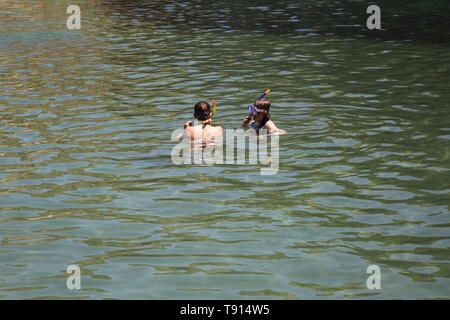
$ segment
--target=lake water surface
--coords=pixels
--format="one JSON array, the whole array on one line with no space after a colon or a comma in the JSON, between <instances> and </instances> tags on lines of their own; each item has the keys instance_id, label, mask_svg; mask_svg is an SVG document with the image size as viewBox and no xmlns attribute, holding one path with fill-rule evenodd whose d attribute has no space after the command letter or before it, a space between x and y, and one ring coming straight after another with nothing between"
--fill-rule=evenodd
<instances>
[{"instance_id":1,"label":"lake water surface","mask_svg":"<svg viewBox=\"0 0 450 320\"><path fill-rule=\"evenodd\" d=\"M109 299L337 299L352 298L385 299L450 298L450 140L449 39L441 1L399 2L398 8L381 0L383 31L365 29L366 3L355 1L243 1L75 1L81 10L81 30L66 29L68 1L0 1L0 299ZM225 128L239 128L247 106L267 88L271 88L272 120L289 134L280 137L280 166L277 175L261 176L260 165L175 165L171 159L171 133L192 118L194 104L202 99L218 101L214 123ZM81 268L81 291L66 288L66 267L75 264ZM382 290L369 290L366 285L368 265L380 266Z\"/></svg>"}]
</instances>

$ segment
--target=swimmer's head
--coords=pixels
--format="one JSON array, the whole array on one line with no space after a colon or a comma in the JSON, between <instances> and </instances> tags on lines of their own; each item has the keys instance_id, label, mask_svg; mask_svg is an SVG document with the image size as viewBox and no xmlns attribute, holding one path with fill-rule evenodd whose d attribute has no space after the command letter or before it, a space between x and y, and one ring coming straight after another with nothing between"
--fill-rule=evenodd
<instances>
[{"instance_id":1,"label":"swimmer's head","mask_svg":"<svg viewBox=\"0 0 450 320\"><path fill-rule=\"evenodd\" d=\"M199 101L194 107L194 117L200 121L201 121L204 127L209 124L210 126L211 122L212 113L211 111L211 107L208 102L204 101Z\"/></svg>"},{"instance_id":2,"label":"swimmer's head","mask_svg":"<svg viewBox=\"0 0 450 320\"><path fill-rule=\"evenodd\" d=\"M260 98L262 99L259 99L254 102L254 106L255 106L257 111L255 116L252 119L259 123L259 128L263 127L269 120L270 118L270 109L271 103L268 99L264 98Z\"/></svg>"},{"instance_id":3,"label":"swimmer's head","mask_svg":"<svg viewBox=\"0 0 450 320\"><path fill-rule=\"evenodd\" d=\"M264 110L268 112L270 111L271 102L266 98L262 98L255 101L254 104L258 110Z\"/></svg>"},{"instance_id":4,"label":"swimmer's head","mask_svg":"<svg viewBox=\"0 0 450 320\"><path fill-rule=\"evenodd\" d=\"M208 102L204 101L197 102L194 108L194 117L200 121L204 121L209 119L212 115L211 111L211 107Z\"/></svg>"}]
</instances>

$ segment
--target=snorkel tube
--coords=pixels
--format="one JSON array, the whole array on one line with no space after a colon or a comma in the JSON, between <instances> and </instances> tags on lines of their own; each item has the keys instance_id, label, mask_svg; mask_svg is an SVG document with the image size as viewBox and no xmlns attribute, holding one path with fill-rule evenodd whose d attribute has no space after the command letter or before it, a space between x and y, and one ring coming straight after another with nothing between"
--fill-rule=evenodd
<instances>
[{"instance_id":1,"label":"snorkel tube","mask_svg":"<svg viewBox=\"0 0 450 320\"><path fill-rule=\"evenodd\" d=\"M258 99L258 100L263 98L265 95L269 94L271 90L269 89L267 89Z\"/></svg>"},{"instance_id":2,"label":"snorkel tube","mask_svg":"<svg viewBox=\"0 0 450 320\"><path fill-rule=\"evenodd\" d=\"M212 101L213 105L213 110L212 114L213 116L216 112L216 104L215 100Z\"/></svg>"},{"instance_id":3,"label":"snorkel tube","mask_svg":"<svg viewBox=\"0 0 450 320\"><path fill-rule=\"evenodd\" d=\"M254 104L250 104L249 106L248 104L248 112L252 118L256 117L258 111L257 110L256 106ZM265 96L270 93L270 91L272 90L268 89L256 100L262 99Z\"/></svg>"}]
</instances>

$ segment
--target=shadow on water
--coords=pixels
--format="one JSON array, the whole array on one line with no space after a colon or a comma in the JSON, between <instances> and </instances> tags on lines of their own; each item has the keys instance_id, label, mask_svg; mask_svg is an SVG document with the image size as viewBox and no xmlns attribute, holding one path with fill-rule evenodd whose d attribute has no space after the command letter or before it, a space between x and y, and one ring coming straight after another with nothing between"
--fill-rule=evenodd
<instances>
[{"instance_id":1,"label":"shadow on water","mask_svg":"<svg viewBox=\"0 0 450 320\"><path fill-rule=\"evenodd\" d=\"M231 32L243 32L254 35L276 35L285 36L308 32L331 36L331 35L382 40L398 40L432 42L448 44L448 40L450 36L450 23L447 15L450 7L447 1L438 0L426 1L408 1L404 0L396 1L381 0L376 2L358 1L314 1L310 0L300 1L271 1L267 0L256 3L252 1L192 1L183 3L178 1L147 1L135 0L129 1L112 0L104 2L105 8L124 18L142 20L159 27L175 27L184 29L188 28L194 32L212 32L216 31ZM368 6L376 3L381 9L382 15L382 31L372 31L367 29L366 24L367 17L366 10Z\"/></svg>"}]
</instances>

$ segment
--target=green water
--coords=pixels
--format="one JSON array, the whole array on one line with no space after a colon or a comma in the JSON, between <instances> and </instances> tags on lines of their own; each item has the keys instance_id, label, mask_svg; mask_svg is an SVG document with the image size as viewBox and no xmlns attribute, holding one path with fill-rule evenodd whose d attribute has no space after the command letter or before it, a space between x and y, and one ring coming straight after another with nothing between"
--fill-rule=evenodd
<instances>
[{"instance_id":1,"label":"green water","mask_svg":"<svg viewBox=\"0 0 450 320\"><path fill-rule=\"evenodd\" d=\"M66 29L66 9L70 1L0 1L0 298L141 299L387 299L450 298L450 232L449 197L450 189L449 46L443 1L419 1L423 6L403 2L404 8L380 1L383 31L365 30L365 3L338 1L260 1L177 2L76 0L82 14L81 30ZM176 143L170 141L171 133L192 118L193 105L201 99L218 100L215 123L229 129L239 127L248 103L269 87L273 121L289 133L280 138L280 166L277 175L261 176L260 165L174 165L169 154ZM73 263L81 267L81 290L68 290L66 268ZM381 267L381 290L369 290L366 285L368 265Z\"/></svg>"}]
</instances>

